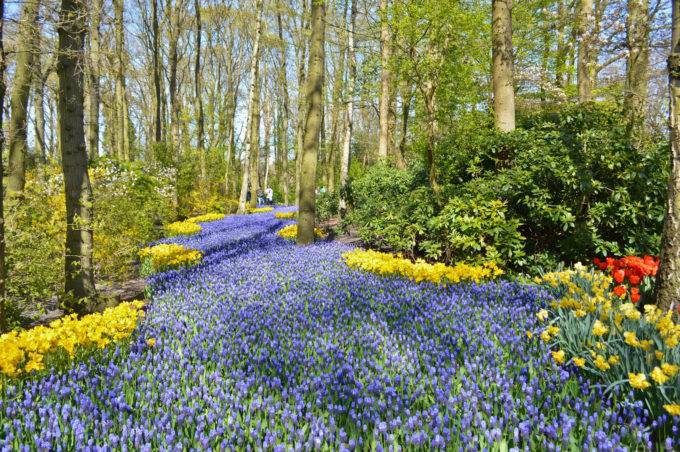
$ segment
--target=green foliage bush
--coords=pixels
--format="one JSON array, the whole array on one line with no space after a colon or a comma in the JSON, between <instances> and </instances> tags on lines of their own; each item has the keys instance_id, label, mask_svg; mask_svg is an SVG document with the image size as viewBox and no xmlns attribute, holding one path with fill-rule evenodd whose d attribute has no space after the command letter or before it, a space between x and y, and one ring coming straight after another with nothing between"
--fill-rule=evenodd
<instances>
[{"instance_id":1,"label":"green foliage bush","mask_svg":"<svg viewBox=\"0 0 680 452\"><path fill-rule=\"evenodd\" d=\"M135 258L138 245L155 240L160 237L161 230L158 226L174 214L175 191L172 182L172 175L168 170L151 168L139 163L125 163L114 160L100 159L89 169L94 196L94 245L93 254L96 278L109 280L126 277ZM36 171L28 173L26 188L21 196L8 198L6 206L6 253L8 272L7 289L10 300L29 302L48 299L53 295L62 293L65 231L65 211L62 173L59 167L43 167L40 173Z\"/></svg>"},{"instance_id":2,"label":"green foliage bush","mask_svg":"<svg viewBox=\"0 0 680 452\"><path fill-rule=\"evenodd\" d=\"M582 106L561 106L559 112L545 111L518 116L518 130L508 134L497 132L490 120L475 127L453 130L437 149L438 177L442 188L437 200L429 189L425 172L418 164L406 172L381 166L371 168L352 183L353 210L347 219L361 227L360 234L366 242L433 259L474 260L482 258L505 262L510 268L535 273L539 268L552 267L559 261L589 260L593 256L658 254L669 170L665 140L661 137L630 137L622 110L617 105L592 103Z\"/></svg>"}]
</instances>

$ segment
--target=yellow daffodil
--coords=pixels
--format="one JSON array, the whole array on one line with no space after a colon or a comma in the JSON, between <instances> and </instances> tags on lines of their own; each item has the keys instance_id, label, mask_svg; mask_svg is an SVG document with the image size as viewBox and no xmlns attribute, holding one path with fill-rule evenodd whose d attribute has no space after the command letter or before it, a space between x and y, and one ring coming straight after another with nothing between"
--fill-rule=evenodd
<instances>
[{"instance_id":1,"label":"yellow daffodil","mask_svg":"<svg viewBox=\"0 0 680 452\"><path fill-rule=\"evenodd\" d=\"M670 415L675 416L680 416L680 404L667 404L662 406L664 407L664 408Z\"/></svg>"},{"instance_id":2,"label":"yellow daffodil","mask_svg":"<svg viewBox=\"0 0 680 452\"><path fill-rule=\"evenodd\" d=\"M678 371L680 368L679 366L674 365L667 363L661 363L661 368L664 373L670 377L674 376Z\"/></svg>"},{"instance_id":3,"label":"yellow daffodil","mask_svg":"<svg viewBox=\"0 0 680 452\"><path fill-rule=\"evenodd\" d=\"M646 377L644 373L640 373L636 374L632 373L628 373L628 377L631 385L632 386L637 389L646 389L652 385L647 381L646 382Z\"/></svg>"},{"instance_id":4,"label":"yellow daffodil","mask_svg":"<svg viewBox=\"0 0 680 452\"><path fill-rule=\"evenodd\" d=\"M669 378L667 375L665 375L661 368L660 369L657 365L652 371L650 375L653 381L660 385L661 385L666 382Z\"/></svg>"},{"instance_id":5,"label":"yellow daffodil","mask_svg":"<svg viewBox=\"0 0 680 452\"><path fill-rule=\"evenodd\" d=\"M585 359L581 358L574 357L572 360L575 365L579 367L583 367L585 364Z\"/></svg>"},{"instance_id":6,"label":"yellow daffodil","mask_svg":"<svg viewBox=\"0 0 680 452\"><path fill-rule=\"evenodd\" d=\"M557 351L553 351L552 354L553 359L559 364L563 364L564 362L565 356L565 352L561 350Z\"/></svg>"},{"instance_id":7,"label":"yellow daffodil","mask_svg":"<svg viewBox=\"0 0 680 452\"><path fill-rule=\"evenodd\" d=\"M610 328L603 324L600 320L596 320L593 327L592 334L596 336L602 336L608 333Z\"/></svg>"}]
</instances>

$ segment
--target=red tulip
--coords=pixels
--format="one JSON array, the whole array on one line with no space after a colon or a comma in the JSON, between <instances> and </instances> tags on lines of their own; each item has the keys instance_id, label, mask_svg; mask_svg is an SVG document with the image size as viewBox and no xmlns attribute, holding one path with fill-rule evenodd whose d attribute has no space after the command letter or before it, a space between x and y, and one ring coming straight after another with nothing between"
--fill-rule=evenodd
<instances>
[{"instance_id":1,"label":"red tulip","mask_svg":"<svg viewBox=\"0 0 680 452\"><path fill-rule=\"evenodd\" d=\"M636 303L640 300L641 296L638 294L631 294L631 300L635 303Z\"/></svg>"},{"instance_id":2,"label":"red tulip","mask_svg":"<svg viewBox=\"0 0 680 452\"><path fill-rule=\"evenodd\" d=\"M615 270L613 274L614 278L616 281L619 284L623 282L625 276L625 272L622 270Z\"/></svg>"},{"instance_id":3,"label":"red tulip","mask_svg":"<svg viewBox=\"0 0 680 452\"><path fill-rule=\"evenodd\" d=\"M617 286L613 288L615 294L620 297L626 293L626 288L623 286Z\"/></svg>"},{"instance_id":4,"label":"red tulip","mask_svg":"<svg viewBox=\"0 0 680 452\"><path fill-rule=\"evenodd\" d=\"M636 285L640 283L640 276L639 276L635 274L631 274L629 278L631 283L631 284Z\"/></svg>"}]
</instances>

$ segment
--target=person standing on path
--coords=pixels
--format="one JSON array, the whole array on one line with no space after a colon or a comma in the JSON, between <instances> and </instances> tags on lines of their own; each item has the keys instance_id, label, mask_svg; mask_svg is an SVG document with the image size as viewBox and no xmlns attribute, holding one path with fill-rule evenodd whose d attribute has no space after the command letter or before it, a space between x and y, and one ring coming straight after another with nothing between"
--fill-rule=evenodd
<instances>
[{"instance_id":1,"label":"person standing on path","mask_svg":"<svg viewBox=\"0 0 680 452\"><path fill-rule=\"evenodd\" d=\"M268 187L265 190L266 200L268 205L273 205L273 190L270 186L266 186Z\"/></svg>"}]
</instances>

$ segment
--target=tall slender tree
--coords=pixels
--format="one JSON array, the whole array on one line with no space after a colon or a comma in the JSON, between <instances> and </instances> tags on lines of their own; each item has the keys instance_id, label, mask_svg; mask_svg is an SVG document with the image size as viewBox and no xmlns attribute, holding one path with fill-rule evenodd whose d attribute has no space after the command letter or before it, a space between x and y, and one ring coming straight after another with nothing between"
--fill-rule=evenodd
<instances>
[{"instance_id":1,"label":"tall slender tree","mask_svg":"<svg viewBox=\"0 0 680 452\"><path fill-rule=\"evenodd\" d=\"M380 133L379 138L378 157L382 159L386 158L388 154L390 103L390 85L392 76L390 68L391 46L391 34L388 19L388 12L389 0L380 0L381 28L381 88L379 112Z\"/></svg>"},{"instance_id":2,"label":"tall slender tree","mask_svg":"<svg viewBox=\"0 0 680 452\"><path fill-rule=\"evenodd\" d=\"M256 94L259 64L260 46L263 24L264 0L256 0L255 10L257 15L255 34L251 59L248 98L245 151L241 191L239 201L238 213L243 215L246 211L246 201L249 184L251 163L252 158L257 158L257 149L253 147L252 125L255 112L255 98ZM255 193L251 191L251 196L254 197Z\"/></svg>"},{"instance_id":3,"label":"tall slender tree","mask_svg":"<svg viewBox=\"0 0 680 452\"><path fill-rule=\"evenodd\" d=\"M281 1L279 0L279 7L277 13L278 35L282 45L280 55L280 85L282 100L281 123L281 131L282 165L282 179L284 195L284 204L289 205L289 193L290 189L289 184L290 183L288 171L288 139L287 141L289 118L289 98L287 78L287 68L286 61L287 59L286 44L283 40L283 29L281 15Z\"/></svg>"},{"instance_id":4,"label":"tall slender tree","mask_svg":"<svg viewBox=\"0 0 680 452\"><path fill-rule=\"evenodd\" d=\"M589 102L592 98L592 50L592 42L593 0L578 0L577 25L578 54L577 71L577 78L579 101L581 103Z\"/></svg>"},{"instance_id":5,"label":"tall slender tree","mask_svg":"<svg viewBox=\"0 0 680 452\"><path fill-rule=\"evenodd\" d=\"M16 66L10 101L11 112L8 137L9 159L7 190L9 194L23 191L25 184L27 144L27 128L28 104L33 68L33 59L39 33L39 22L40 0L28 0L24 2L20 21L18 25L18 31L16 53Z\"/></svg>"},{"instance_id":6,"label":"tall slender tree","mask_svg":"<svg viewBox=\"0 0 680 452\"><path fill-rule=\"evenodd\" d=\"M347 183L350 159L354 112L354 89L356 74L356 60L354 38L357 11L356 0L345 0L351 2L348 35L348 74L347 78L348 82L347 91L345 128L344 133L341 162L341 187L344 188ZM339 202L340 215L343 215L346 210L346 200L342 195Z\"/></svg>"},{"instance_id":7,"label":"tall slender tree","mask_svg":"<svg viewBox=\"0 0 680 452\"><path fill-rule=\"evenodd\" d=\"M314 242L315 211L315 190L317 166L317 156L319 148L319 137L322 121L325 33L325 0L311 0L311 31L307 87L307 105L300 182L300 197L297 244L306 245Z\"/></svg>"},{"instance_id":8,"label":"tall slender tree","mask_svg":"<svg viewBox=\"0 0 680 452\"><path fill-rule=\"evenodd\" d=\"M512 0L492 0L493 68L493 81L495 124L501 131L508 132L515 129L514 69L512 41Z\"/></svg>"},{"instance_id":9,"label":"tall slender tree","mask_svg":"<svg viewBox=\"0 0 680 452\"><path fill-rule=\"evenodd\" d=\"M668 59L670 110L669 118L670 132L671 170L661 245L659 268L656 276L655 297L657 306L664 311L672 310L674 303L678 303L680 299L680 0L672 0L672 33L670 55Z\"/></svg>"},{"instance_id":10,"label":"tall slender tree","mask_svg":"<svg viewBox=\"0 0 680 452\"><path fill-rule=\"evenodd\" d=\"M640 131L644 121L644 114L647 103L647 91L649 63L649 26L648 22L649 6L649 0L628 0L627 35L627 46L628 54L626 68L625 106L630 124L632 130Z\"/></svg>"},{"instance_id":11,"label":"tall slender tree","mask_svg":"<svg viewBox=\"0 0 680 452\"><path fill-rule=\"evenodd\" d=\"M161 73L159 57L160 37L158 11L158 0L152 0L152 62L153 70L154 92L154 142L159 144L162 140L161 129L162 120L161 109L162 102L161 95Z\"/></svg>"},{"instance_id":12,"label":"tall slender tree","mask_svg":"<svg viewBox=\"0 0 680 452\"><path fill-rule=\"evenodd\" d=\"M0 159L0 334L8 331L7 319L5 306L6 290L6 282L7 272L5 262L5 242L4 219L4 196L3 175L4 171L3 166L2 159ZM6 66L4 44L4 0L0 0L0 105L4 105L6 87L4 75ZM4 109L0 107L0 150L4 147L5 138L3 128L3 119Z\"/></svg>"},{"instance_id":13,"label":"tall slender tree","mask_svg":"<svg viewBox=\"0 0 680 452\"><path fill-rule=\"evenodd\" d=\"M65 292L71 294L73 300L67 300L67 311L86 312L87 304L78 302L85 299L91 302L96 298L92 260L93 240L93 195L87 168L88 158L85 144L84 129L84 90L82 69L84 61L84 39L86 32L87 5L84 0L62 0L59 13L57 71L59 81L58 102L58 126L60 130L60 144L65 191L66 217L65 265Z\"/></svg>"},{"instance_id":14,"label":"tall slender tree","mask_svg":"<svg viewBox=\"0 0 680 452\"><path fill-rule=\"evenodd\" d=\"M126 101L125 72L125 60L124 55L125 51L124 26L124 0L114 0L115 28L116 64L115 92L116 112L116 153L119 158L129 160L130 156L129 143L127 135L128 123L128 115Z\"/></svg>"},{"instance_id":15,"label":"tall slender tree","mask_svg":"<svg viewBox=\"0 0 680 452\"><path fill-rule=\"evenodd\" d=\"M199 163L201 182L204 192L207 188L206 160L205 147L204 116L202 99L201 78L201 36L202 32L201 15L201 9L200 0L195 0L196 39L195 78L195 88L197 123L197 145L199 157Z\"/></svg>"},{"instance_id":16,"label":"tall slender tree","mask_svg":"<svg viewBox=\"0 0 680 452\"><path fill-rule=\"evenodd\" d=\"M90 160L95 159L99 153L98 145L99 141L99 115L100 93L100 60L101 56L100 45L100 28L102 8L102 0L93 0L91 4L89 32L88 34L89 44L89 55L87 68L88 82L87 86L88 90L86 114L87 124L86 135L88 151Z\"/></svg>"}]
</instances>

